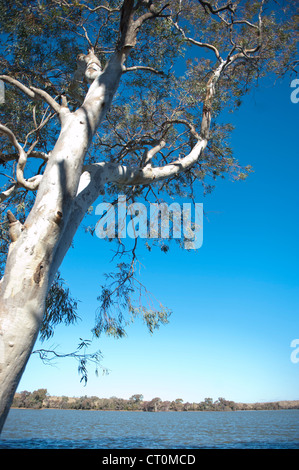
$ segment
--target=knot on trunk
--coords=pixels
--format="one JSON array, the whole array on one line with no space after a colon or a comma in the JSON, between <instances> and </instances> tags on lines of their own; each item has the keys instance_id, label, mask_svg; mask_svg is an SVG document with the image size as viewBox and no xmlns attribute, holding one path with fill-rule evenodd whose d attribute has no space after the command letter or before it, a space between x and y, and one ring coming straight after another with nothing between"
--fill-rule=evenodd
<instances>
[{"instance_id":1,"label":"knot on trunk","mask_svg":"<svg viewBox=\"0 0 299 470\"><path fill-rule=\"evenodd\" d=\"M7 216L9 223L9 235L12 242L15 242L19 237L23 229L23 226L16 218L10 210L7 211Z\"/></svg>"},{"instance_id":2,"label":"knot on trunk","mask_svg":"<svg viewBox=\"0 0 299 470\"><path fill-rule=\"evenodd\" d=\"M60 225L61 221L62 221L63 215L61 211L57 211L54 216L53 219L54 222L58 225Z\"/></svg>"}]
</instances>

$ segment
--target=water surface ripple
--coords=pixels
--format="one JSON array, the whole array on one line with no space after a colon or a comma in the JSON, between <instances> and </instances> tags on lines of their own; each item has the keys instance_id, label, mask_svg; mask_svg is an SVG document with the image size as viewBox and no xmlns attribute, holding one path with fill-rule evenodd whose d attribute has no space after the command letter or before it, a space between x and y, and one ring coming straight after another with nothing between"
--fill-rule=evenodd
<instances>
[{"instance_id":1,"label":"water surface ripple","mask_svg":"<svg viewBox=\"0 0 299 470\"><path fill-rule=\"evenodd\" d=\"M215 448L224 449L299 449L299 410L251 411L219 412L137 412L70 410L56 410L52 409L34 410L11 409L0 439L0 448L29 449L196 449L200 448L211 449Z\"/></svg>"}]
</instances>

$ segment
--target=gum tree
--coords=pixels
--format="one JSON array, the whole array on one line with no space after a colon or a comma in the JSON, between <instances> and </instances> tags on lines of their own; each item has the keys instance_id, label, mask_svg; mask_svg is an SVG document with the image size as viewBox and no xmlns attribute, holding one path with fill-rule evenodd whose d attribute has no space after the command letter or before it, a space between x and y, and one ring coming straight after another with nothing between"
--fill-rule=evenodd
<instances>
[{"instance_id":1,"label":"gum tree","mask_svg":"<svg viewBox=\"0 0 299 470\"><path fill-rule=\"evenodd\" d=\"M2 278L0 284L0 408L2 428L16 389L40 331L47 336L55 323L75 319L75 303L63 285L58 270L84 217L96 200L115 202L118 194L125 194L129 201L161 201L176 196L192 198L197 184L207 193L215 179L226 176L244 180L251 167L241 168L228 143L232 127L229 122L220 122L223 111L237 109L243 97L266 74L282 75L296 67L295 19L295 3L226 1L212 2L197 0L128 0L107 2L103 0L16 0L12 5L0 4L1 44L0 48L1 80L5 83L6 99L0 107L0 155L2 190L0 194ZM150 329L167 320L167 313L163 308L149 309L134 302L134 270L136 255L136 240L128 263L120 262L116 273L109 276L111 284L102 288L98 321L94 330L95 336L103 332L120 336L124 333L124 310L143 316ZM125 249L119 239L117 254L124 255Z\"/></svg>"}]
</instances>

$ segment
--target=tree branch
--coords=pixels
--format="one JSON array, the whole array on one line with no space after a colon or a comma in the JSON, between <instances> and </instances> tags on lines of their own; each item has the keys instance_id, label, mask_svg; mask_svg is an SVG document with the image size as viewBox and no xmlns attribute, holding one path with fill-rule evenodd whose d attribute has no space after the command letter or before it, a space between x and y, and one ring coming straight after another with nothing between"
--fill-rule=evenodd
<instances>
[{"instance_id":1,"label":"tree branch","mask_svg":"<svg viewBox=\"0 0 299 470\"><path fill-rule=\"evenodd\" d=\"M34 97L36 98L37 96L43 99L46 103L50 105L53 110L58 114L60 114L61 108L61 106L46 92L45 91L35 87L31 86L30 88L34 93Z\"/></svg>"},{"instance_id":2,"label":"tree branch","mask_svg":"<svg viewBox=\"0 0 299 470\"><path fill-rule=\"evenodd\" d=\"M146 150L142 161L140 166L145 168L146 166L151 165L151 161L154 156L166 145L166 142L163 140L161 140L156 146L149 150Z\"/></svg>"},{"instance_id":3,"label":"tree branch","mask_svg":"<svg viewBox=\"0 0 299 470\"><path fill-rule=\"evenodd\" d=\"M27 154L27 158L31 158L30 157L44 160L46 163L50 157L50 153L48 153L40 151L28 151ZM0 164L3 163L5 163L11 161L18 160L19 157L18 154L14 153L10 154L0 154Z\"/></svg>"},{"instance_id":4,"label":"tree branch","mask_svg":"<svg viewBox=\"0 0 299 470\"><path fill-rule=\"evenodd\" d=\"M246 54L252 53L251 54L256 52L261 48L262 42L262 26L263 28L262 16L264 1L266 0L262 0L259 12L259 23L257 28L258 30L258 42L256 47L252 49L249 49L245 50L245 54L248 55Z\"/></svg>"},{"instance_id":5,"label":"tree branch","mask_svg":"<svg viewBox=\"0 0 299 470\"><path fill-rule=\"evenodd\" d=\"M40 182L42 175L37 175L27 180L24 177L24 170L27 160L27 155L23 148L19 143L16 138L14 134L10 129L5 126L0 124L0 132L4 134L8 137L12 144L16 149L19 155L18 160L16 173L17 179L18 184L29 190L36 190Z\"/></svg>"},{"instance_id":6,"label":"tree branch","mask_svg":"<svg viewBox=\"0 0 299 470\"><path fill-rule=\"evenodd\" d=\"M227 65L227 61L221 60L221 62L213 72L207 84L207 90L203 106L203 110L200 135L197 133L192 125L185 120L172 120L166 121L164 125L168 123L182 123L188 126L192 134L197 140L190 153L184 157L159 167L153 167L148 164L153 156L164 147L165 143L162 139L145 157L143 163L143 168L121 165L117 163L105 162L96 163L88 166L91 181L95 178L99 178L103 188L106 183L112 182L122 185L137 185L148 184L174 176L191 168L200 158L208 143L211 120L212 103L215 93L217 83L223 71Z\"/></svg>"},{"instance_id":7,"label":"tree branch","mask_svg":"<svg viewBox=\"0 0 299 470\"><path fill-rule=\"evenodd\" d=\"M34 91L27 87L17 80L9 76L4 75L0 75L0 79L5 82L13 85L19 89L21 91L31 98L34 99L36 98Z\"/></svg>"},{"instance_id":8,"label":"tree branch","mask_svg":"<svg viewBox=\"0 0 299 470\"><path fill-rule=\"evenodd\" d=\"M14 184L9 187L9 188L4 191L0 193L0 204L4 202L5 200L9 198L16 193L16 192L18 188L19 187L17 183Z\"/></svg>"},{"instance_id":9,"label":"tree branch","mask_svg":"<svg viewBox=\"0 0 299 470\"><path fill-rule=\"evenodd\" d=\"M53 110L58 114L60 115L62 108L47 92L38 88L32 87L29 88L17 80L9 76L4 75L0 75L0 80L1 80L14 86L31 98L35 100L38 99L42 98L46 103L50 105Z\"/></svg>"},{"instance_id":10,"label":"tree branch","mask_svg":"<svg viewBox=\"0 0 299 470\"><path fill-rule=\"evenodd\" d=\"M218 60L222 60L221 59L218 49L213 45L208 43L204 43L194 40L193 38L187 37L184 31L177 23L172 20L171 20L176 29L181 33L186 41L189 42L194 45L212 50L215 54Z\"/></svg>"},{"instance_id":11,"label":"tree branch","mask_svg":"<svg viewBox=\"0 0 299 470\"><path fill-rule=\"evenodd\" d=\"M214 71L207 84L207 88L206 95L203 105L203 111L200 134L202 138L208 140L211 123L211 119L212 103L215 93L215 88L218 81L221 75L227 64L227 61L221 60L220 65Z\"/></svg>"},{"instance_id":12,"label":"tree branch","mask_svg":"<svg viewBox=\"0 0 299 470\"><path fill-rule=\"evenodd\" d=\"M158 181L174 176L191 168L199 159L203 151L207 145L207 140L201 138L192 149L189 154L172 162L160 167L153 167L149 164L142 168L122 165L120 164L108 162L101 162L88 165L86 169L90 175L91 181L96 180L101 183L101 188L103 188L106 183L113 182L125 186L149 184ZM163 146L163 140L159 146L155 147L153 153L157 153ZM92 185L95 186L95 181Z\"/></svg>"},{"instance_id":13,"label":"tree branch","mask_svg":"<svg viewBox=\"0 0 299 470\"><path fill-rule=\"evenodd\" d=\"M197 132L192 124L188 121L184 119L167 119L162 125L162 127L164 127L169 124L182 124L186 125L189 129L192 135L198 140L202 137L197 133Z\"/></svg>"},{"instance_id":14,"label":"tree branch","mask_svg":"<svg viewBox=\"0 0 299 470\"><path fill-rule=\"evenodd\" d=\"M93 353L89 353L85 352L87 347L91 345L91 340L84 340L80 338L80 342L77 348L74 352L68 353L58 353L54 350L39 349L32 351L32 354L38 354L39 356L45 364L50 364L53 359L58 358L75 358L78 362L78 373L81 374L81 378L80 382L83 381L86 385L88 378L87 363L94 363L96 366L96 376L98 373L98 366L104 371L102 372L108 374L108 370L100 365L102 358L102 354L100 350Z\"/></svg>"},{"instance_id":15,"label":"tree branch","mask_svg":"<svg viewBox=\"0 0 299 470\"><path fill-rule=\"evenodd\" d=\"M77 5L83 8L86 8L89 12L93 13L96 12L101 9L107 11L108 13L119 12L120 10L120 8L110 8L106 6L100 5L94 8L89 7L88 5L82 4L81 3Z\"/></svg>"},{"instance_id":16,"label":"tree branch","mask_svg":"<svg viewBox=\"0 0 299 470\"><path fill-rule=\"evenodd\" d=\"M211 14L217 15L220 12L227 10L234 14L235 10L235 8L232 1L230 1L225 5L221 7L217 8L213 7L208 1L200 0L198 0L200 4L204 7L205 11L207 11L206 8L207 7Z\"/></svg>"},{"instance_id":17,"label":"tree branch","mask_svg":"<svg viewBox=\"0 0 299 470\"><path fill-rule=\"evenodd\" d=\"M123 73L140 70L148 71L154 73L158 75L164 75L166 74L162 71L159 71L153 68L154 67L144 66L133 66L129 67L123 67Z\"/></svg>"},{"instance_id":18,"label":"tree branch","mask_svg":"<svg viewBox=\"0 0 299 470\"><path fill-rule=\"evenodd\" d=\"M137 7L134 6L134 0L124 0L121 10L120 29L120 38L118 47L120 50L126 48L133 48L136 44L137 33L144 22L151 18L155 18L161 15L162 11L170 5L166 4L158 11L156 11L153 6L151 1L142 2L148 7L148 11L135 20L134 19L134 14L139 5L137 3Z\"/></svg>"}]
</instances>

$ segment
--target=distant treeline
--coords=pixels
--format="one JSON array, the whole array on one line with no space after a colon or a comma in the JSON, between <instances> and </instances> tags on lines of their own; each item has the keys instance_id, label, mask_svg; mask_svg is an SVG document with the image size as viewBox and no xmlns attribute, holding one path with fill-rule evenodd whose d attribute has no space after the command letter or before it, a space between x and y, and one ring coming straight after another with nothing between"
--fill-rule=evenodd
<instances>
[{"instance_id":1,"label":"distant treeline","mask_svg":"<svg viewBox=\"0 0 299 470\"><path fill-rule=\"evenodd\" d=\"M173 401L162 401L158 396L149 401L144 401L142 394L133 395L128 399L119 398L114 396L110 398L100 398L96 396L69 397L65 396L58 397L49 395L46 389L39 389L32 392L24 391L15 394L12 407L17 408L27 408L36 409L53 408L58 409L124 411L147 411L151 412L166 411L226 411L249 410L268 410L291 409L299 409L299 400L295 401L284 401L252 404L238 403L220 397L215 401L211 398L206 398L202 401L198 403L185 402L180 397Z\"/></svg>"}]
</instances>

